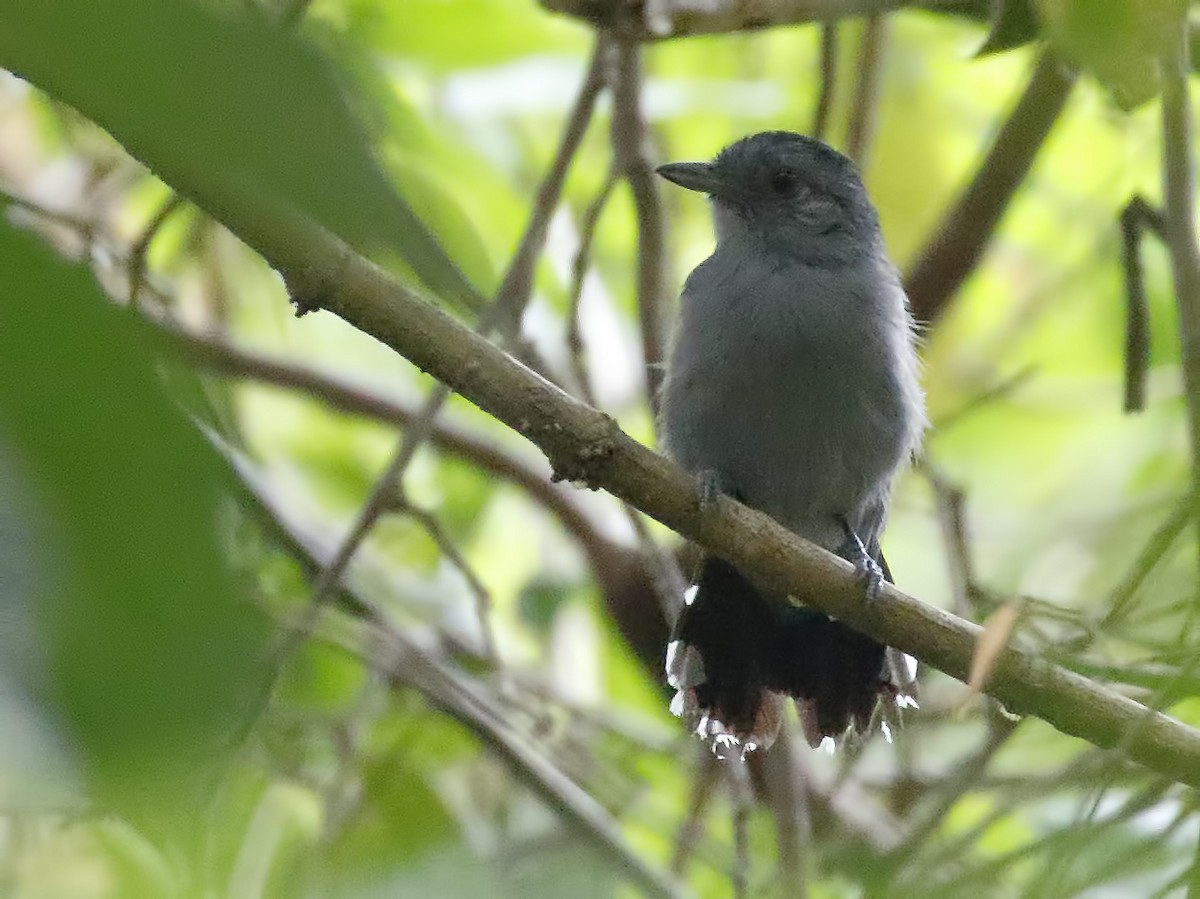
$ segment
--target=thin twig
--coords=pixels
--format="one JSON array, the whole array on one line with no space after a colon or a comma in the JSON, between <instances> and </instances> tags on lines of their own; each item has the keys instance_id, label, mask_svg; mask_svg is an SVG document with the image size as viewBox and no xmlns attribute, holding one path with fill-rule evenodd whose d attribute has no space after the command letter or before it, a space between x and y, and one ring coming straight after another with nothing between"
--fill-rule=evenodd
<instances>
[{"instance_id":1,"label":"thin twig","mask_svg":"<svg viewBox=\"0 0 1200 899\"><path fill-rule=\"evenodd\" d=\"M436 383L419 414L411 421L387 466L374 485L328 565L315 580L306 612L299 626L289 631L272 656L266 685L253 713L261 715L278 684L287 660L298 650L319 618L321 611L359 548L387 508L418 449L432 435L436 420L453 390L444 382ZM534 269L563 186L566 171L579 146L592 115L600 87L605 38L601 35L596 41L593 58L554 161L539 191L525 231L492 304L483 311L474 330L483 337L499 327L516 340L521 314L532 288Z\"/></svg>"},{"instance_id":2,"label":"thin twig","mask_svg":"<svg viewBox=\"0 0 1200 899\"><path fill-rule=\"evenodd\" d=\"M698 760L695 768L688 808L683 822L678 830L670 863L670 871L677 876L683 875L699 841L704 832L704 820L721 768L720 760L705 745L697 744L695 750Z\"/></svg>"},{"instance_id":3,"label":"thin twig","mask_svg":"<svg viewBox=\"0 0 1200 899\"><path fill-rule=\"evenodd\" d=\"M148 252L151 244L167 221L187 201L179 194L173 191L159 208L147 224L139 238L131 245L127 262L128 284L127 296L130 307L137 310L139 303L139 295L144 282Z\"/></svg>"},{"instance_id":4,"label":"thin twig","mask_svg":"<svg viewBox=\"0 0 1200 899\"><path fill-rule=\"evenodd\" d=\"M1200 261L1195 216L1196 183L1191 105L1188 86L1189 71L1187 37L1188 18L1181 15L1180 31L1170 43L1163 59L1162 123L1163 135L1164 232L1170 256L1175 290L1181 343L1185 394L1192 450L1193 512L1200 524Z\"/></svg>"},{"instance_id":5,"label":"thin twig","mask_svg":"<svg viewBox=\"0 0 1200 899\"><path fill-rule=\"evenodd\" d=\"M941 530L953 595L953 606L958 613L965 615L972 611L971 599L976 589L974 570L967 534L964 508L965 498L962 490L950 482L942 472L936 468L930 460L926 459L919 465L934 493L937 515Z\"/></svg>"},{"instance_id":6,"label":"thin twig","mask_svg":"<svg viewBox=\"0 0 1200 899\"><path fill-rule=\"evenodd\" d=\"M922 849L927 839L935 833L963 795L975 787L979 779L1000 749L1006 744L1016 729L1018 721L1005 715L992 704L989 708L988 733L982 745L968 758L953 767L945 779L926 792L925 801L929 806L919 818L914 817L903 842L889 853L880 863L891 872L889 880L917 853Z\"/></svg>"},{"instance_id":7,"label":"thin twig","mask_svg":"<svg viewBox=\"0 0 1200 899\"><path fill-rule=\"evenodd\" d=\"M1066 102L1075 77L1051 51L1045 51L1017 105L999 132L971 182L943 217L936 230L904 279L914 316L920 321L931 322L937 319L959 287L977 265L985 247Z\"/></svg>"},{"instance_id":8,"label":"thin twig","mask_svg":"<svg viewBox=\"0 0 1200 899\"><path fill-rule=\"evenodd\" d=\"M1015 392L1037 373L1037 367L1030 365L1005 378L964 402L960 407L936 418L932 424L932 429L935 434L940 434L988 406L992 403L1007 397Z\"/></svg>"},{"instance_id":9,"label":"thin twig","mask_svg":"<svg viewBox=\"0 0 1200 899\"><path fill-rule=\"evenodd\" d=\"M550 168L538 189L528 223L491 306L477 322L476 331L484 336L494 330L514 339L519 330L519 322L531 292L537 259L544 245L549 225L559 201L569 166L577 152L594 112L596 101L603 84L603 70L607 47L606 37L597 36L590 63ZM434 420L451 391L439 385L431 394L424 412L411 426L405 440L415 445L409 450L401 447L386 474L394 475L392 482L403 472L420 442L427 438Z\"/></svg>"},{"instance_id":10,"label":"thin twig","mask_svg":"<svg viewBox=\"0 0 1200 899\"><path fill-rule=\"evenodd\" d=\"M670 619L651 609L646 595L660 595L662 577L654 573L667 563L620 545L606 537L598 523L583 511L573 492L550 481L551 469L541 460L526 460L495 445L488 437L439 417L428 440L439 450L466 460L488 474L514 484L557 519L566 532L579 543L602 590L607 609L647 670L658 673ZM339 410L408 428L420 413L420 408L394 399L387 399L345 383L334 377L238 348L221 339L204 337L154 319L144 318L171 346L194 364L223 373L304 392ZM681 596L682 587L672 595Z\"/></svg>"},{"instance_id":11,"label":"thin twig","mask_svg":"<svg viewBox=\"0 0 1200 899\"><path fill-rule=\"evenodd\" d=\"M513 340L520 333L520 321L532 291L537 259L544 245L549 224L560 199L568 170L581 144L594 113L597 100L605 84L605 71L611 50L608 38L602 34L596 36L589 66L569 115L553 161L537 191L531 215L496 295L495 305L500 308L495 325L497 333L506 340Z\"/></svg>"},{"instance_id":12,"label":"thin twig","mask_svg":"<svg viewBox=\"0 0 1200 899\"><path fill-rule=\"evenodd\" d=\"M1082 845L1049 854L1043 860L1044 875L1037 879L1038 891L1032 899L1053 899L1068 895L1086 895L1091 887L1107 885L1106 881L1119 881L1140 865L1149 845L1169 846L1175 833L1191 816L1193 811L1181 804L1173 819L1146 839L1134 839L1126 849L1106 854L1103 861L1094 865L1088 864L1086 880L1071 876L1075 873L1074 857L1068 853L1075 849L1074 856L1091 855L1093 847L1088 840L1081 841Z\"/></svg>"},{"instance_id":13,"label":"thin twig","mask_svg":"<svg viewBox=\"0 0 1200 899\"><path fill-rule=\"evenodd\" d=\"M734 848L734 859L730 877L735 899L745 899L748 895L750 868L749 835L749 820L753 802L753 793L746 764L738 753L734 752L723 760L729 786L732 811L732 825Z\"/></svg>"},{"instance_id":14,"label":"thin twig","mask_svg":"<svg viewBox=\"0 0 1200 899\"><path fill-rule=\"evenodd\" d=\"M515 338L522 312L532 288L534 270L554 211L557 207L568 167L578 149L594 110L596 98L602 85L602 73L606 39L601 35L596 41L591 63L552 165L538 192L526 229L491 306L485 310L475 328L476 332L485 336L497 328ZM363 540L386 509L387 501L423 442L431 435L435 421L452 391L445 383L438 383L432 390L419 416L411 423L390 462L376 483L326 571L317 579L310 602L314 608L321 605L332 587L339 579Z\"/></svg>"},{"instance_id":15,"label":"thin twig","mask_svg":"<svg viewBox=\"0 0 1200 899\"><path fill-rule=\"evenodd\" d=\"M666 322L664 304L666 255L664 213L648 150L646 128L641 111L641 72L640 47L628 42L617 45L611 135L613 162L606 184L589 208L583 224L580 250L575 261L568 341L573 365L586 401L594 403L585 366L578 316L587 256L596 225L618 173L627 181L633 198L637 222L637 295L648 401L656 409L666 343ZM651 536L639 512L626 504L625 513L638 536L663 615L668 622L675 620L686 584L675 562Z\"/></svg>"},{"instance_id":16,"label":"thin twig","mask_svg":"<svg viewBox=\"0 0 1200 899\"><path fill-rule=\"evenodd\" d=\"M0 203L13 208L21 210L45 221L62 226L78 233L89 245L94 234L96 224L92 221L74 214L50 209L31 200L0 189Z\"/></svg>"},{"instance_id":17,"label":"thin twig","mask_svg":"<svg viewBox=\"0 0 1200 899\"><path fill-rule=\"evenodd\" d=\"M460 674L432 660L392 628L384 632L377 622L375 630L398 650L385 671L394 683L411 686L421 692L432 705L461 723L516 772L524 783L540 796L547 805L592 841L609 859L652 897L679 897L684 893L679 885L639 857L628 844L615 821L595 799L568 778L516 733L498 716L476 686ZM366 655L373 660L377 654L369 651ZM358 651L352 643L347 649Z\"/></svg>"},{"instance_id":18,"label":"thin twig","mask_svg":"<svg viewBox=\"0 0 1200 899\"><path fill-rule=\"evenodd\" d=\"M590 405L596 405L587 366L586 349L582 335L581 302L585 279L588 271L591 249L601 215L616 183L616 172L611 167L602 188L586 209L580 224L579 247L572 264L572 280L567 317L566 341L570 363L580 396Z\"/></svg>"},{"instance_id":19,"label":"thin twig","mask_svg":"<svg viewBox=\"0 0 1200 899\"><path fill-rule=\"evenodd\" d=\"M232 345L221 339L204 337L161 323L154 323L157 329L194 364L233 376L251 379L308 394L339 410L405 428L410 427L421 411L396 399L384 398L343 382L336 377L267 357ZM514 484L526 492L532 500L556 517L567 532L586 546L602 538L596 525L581 509L570 494L550 483L548 466L535 465L498 448L482 435L439 418L428 440L437 448L470 462L489 474Z\"/></svg>"},{"instance_id":20,"label":"thin twig","mask_svg":"<svg viewBox=\"0 0 1200 899\"><path fill-rule=\"evenodd\" d=\"M590 253L599 219L616 183L618 170L615 158L603 186L586 210L580 228L580 245L573 263L571 288L566 339L570 364L582 398L590 405L597 406L586 363L586 350L582 336L580 306ZM682 603L682 597L687 585L675 561L651 535L638 511L627 504L623 504L623 510L638 538L661 610L666 621L673 622Z\"/></svg>"},{"instance_id":21,"label":"thin twig","mask_svg":"<svg viewBox=\"0 0 1200 899\"><path fill-rule=\"evenodd\" d=\"M341 542L328 567L315 582L309 602L310 607L316 609L322 605L346 569L360 545L383 513L387 510L397 484L423 442L431 436L435 421L451 392L450 388L439 382L434 386L421 411L411 423L392 458L374 484L351 527Z\"/></svg>"},{"instance_id":22,"label":"thin twig","mask_svg":"<svg viewBox=\"0 0 1200 899\"><path fill-rule=\"evenodd\" d=\"M537 752L505 720L494 701L463 676L414 644L391 624L365 595L352 591L347 607L361 610L360 617L352 620L328 607L323 609L314 634L318 639L346 650L383 674L391 683L417 689L432 705L459 722L510 767L518 779L544 800L549 808L559 814L598 847L603 854L651 896L681 897L681 888L638 856L626 842L614 820L598 803ZM259 516L310 573L328 568L327 561L316 558L303 539L294 534L250 483L241 482L248 496L253 498Z\"/></svg>"},{"instance_id":23,"label":"thin twig","mask_svg":"<svg viewBox=\"0 0 1200 899\"><path fill-rule=\"evenodd\" d=\"M1006 868L1040 853L1049 852L1062 853L1064 843L1078 843L1086 845L1088 841L1098 841L1106 830L1127 821L1157 804L1172 783L1166 779L1157 779L1140 793L1133 796L1118 810L1104 819L1081 826L1066 826L1052 833L1030 841L1017 848L989 860L948 881L922 884L923 892L936 891L942 895L953 896L978 895L982 884L994 884Z\"/></svg>"},{"instance_id":24,"label":"thin twig","mask_svg":"<svg viewBox=\"0 0 1200 899\"><path fill-rule=\"evenodd\" d=\"M972 846L1001 821L1012 814L1024 802L1034 799L1042 799L1055 791L1090 785L1095 775L1104 766L1104 754L1097 749L1084 753L1046 777L1033 779L1026 777L1013 784L1005 784L998 790L992 808L981 818L966 829L943 837L926 851L919 869L911 871L911 876L924 876L925 872L951 867L967 857ZM903 895L903 889L897 889Z\"/></svg>"},{"instance_id":25,"label":"thin twig","mask_svg":"<svg viewBox=\"0 0 1200 899\"><path fill-rule=\"evenodd\" d=\"M1164 233L1163 215L1140 196L1134 196L1119 215L1122 234L1122 263L1125 276L1127 305L1125 360L1125 390L1124 409L1127 413L1143 411L1145 405L1146 380L1149 364L1150 342L1150 311L1146 296L1140 254L1141 236L1147 228L1162 237Z\"/></svg>"},{"instance_id":26,"label":"thin twig","mask_svg":"<svg viewBox=\"0 0 1200 899\"><path fill-rule=\"evenodd\" d=\"M689 581L684 577L676 558L671 554L655 539L638 508L623 502L622 507L636 534L658 603L665 621L673 627L683 606L685 592Z\"/></svg>"},{"instance_id":27,"label":"thin twig","mask_svg":"<svg viewBox=\"0 0 1200 899\"><path fill-rule=\"evenodd\" d=\"M641 71L640 48L635 42L618 43L616 80L613 92L612 141L614 164L628 183L633 199L638 229L637 242L637 296L647 392L651 407L656 409L667 339L666 318L664 304L666 263L665 222L660 194L649 155L645 123L641 111Z\"/></svg>"},{"instance_id":28,"label":"thin twig","mask_svg":"<svg viewBox=\"0 0 1200 899\"><path fill-rule=\"evenodd\" d=\"M866 21L859 48L859 64L847 135L847 154L861 170L866 168L866 157L875 126L878 106L879 90L888 30L888 19L882 15L871 15Z\"/></svg>"},{"instance_id":29,"label":"thin twig","mask_svg":"<svg viewBox=\"0 0 1200 899\"><path fill-rule=\"evenodd\" d=\"M476 611L483 648L483 656L497 669L501 664L491 619L492 603L489 591L435 516L429 511L412 504L404 495L393 497L394 507L419 523L437 546L442 555L462 574L475 600Z\"/></svg>"},{"instance_id":30,"label":"thin twig","mask_svg":"<svg viewBox=\"0 0 1200 899\"><path fill-rule=\"evenodd\" d=\"M808 899L809 846L812 835L809 788L806 783L804 756L795 754L795 743L792 730L786 726L781 729L770 752L760 759L761 791L774 816L776 834L779 895L799 899Z\"/></svg>"},{"instance_id":31,"label":"thin twig","mask_svg":"<svg viewBox=\"0 0 1200 899\"><path fill-rule=\"evenodd\" d=\"M1167 518L1154 532L1120 585L1115 589L1109 602L1109 609L1099 624L1100 629L1110 629L1123 618L1138 591L1192 519L1193 499L1189 495L1179 502Z\"/></svg>"},{"instance_id":32,"label":"thin twig","mask_svg":"<svg viewBox=\"0 0 1200 899\"><path fill-rule=\"evenodd\" d=\"M838 27L836 22L830 21L821 24L821 38L819 72L820 76L820 86L811 127L810 134L817 139L824 140L828 128L837 86L838 48Z\"/></svg>"},{"instance_id":33,"label":"thin twig","mask_svg":"<svg viewBox=\"0 0 1200 899\"><path fill-rule=\"evenodd\" d=\"M1179 685L1189 680L1200 667L1200 654L1192 652L1170 679L1163 683L1155 693L1145 704L1145 708L1142 714L1128 723L1120 741L1111 749L1111 762L1098 776L1093 799L1084 820L1088 822L1092 821L1098 812L1105 794L1113 785L1112 772L1123 762L1123 758L1129 747L1147 725L1154 714L1166 705L1170 696L1178 689Z\"/></svg>"}]
</instances>

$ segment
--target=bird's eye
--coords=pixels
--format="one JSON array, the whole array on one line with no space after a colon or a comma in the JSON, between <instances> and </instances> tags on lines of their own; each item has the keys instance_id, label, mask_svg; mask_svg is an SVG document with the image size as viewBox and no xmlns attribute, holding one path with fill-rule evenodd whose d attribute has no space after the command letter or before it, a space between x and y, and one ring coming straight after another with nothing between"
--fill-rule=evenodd
<instances>
[{"instance_id":1,"label":"bird's eye","mask_svg":"<svg viewBox=\"0 0 1200 899\"><path fill-rule=\"evenodd\" d=\"M797 176L789 172L778 172L771 177L771 187L778 195L789 195L795 192L799 182Z\"/></svg>"}]
</instances>

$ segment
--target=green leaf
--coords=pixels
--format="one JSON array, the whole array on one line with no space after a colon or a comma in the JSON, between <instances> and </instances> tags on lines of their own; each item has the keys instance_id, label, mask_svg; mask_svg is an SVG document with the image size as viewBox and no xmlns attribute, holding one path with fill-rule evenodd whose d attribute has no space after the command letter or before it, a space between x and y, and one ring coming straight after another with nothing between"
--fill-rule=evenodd
<instances>
[{"instance_id":1,"label":"green leaf","mask_svg":"<svg viewBox=\"0 0 1200 899\"><path fill-rule=\"evenodd\" d=\"M991 22L991 29L985 42L977 52L976 56L983 56L1019 47L1036 39L1038 35L1038 20L1029 0L1000 0L994 7Z\"/></svg>"},{"instance_id":2,"label":"green leaf","mask_svg":"<svg viewBox=\"0 0 1200 899\"><path fill-rule=\"evenodd\" d=\"M1046 35L1062 55L1097 78L1112 94L1117 103L1124 108L1131 109L1154 97L1159 91L1159 59L1166 48L1179 37L1186 12L1186 0L1037 0L1036 4Z\"/></svg>"},{"instance_id":3,"label":"green leaf","mask_svg":"<svg viewBox=\"0 0 1200 899\"><path fill-rule=\"evenodd\" d=\"M241 191L298 206L361 251L379 258L397 258L442 299L476 309L482 299L382 172L331 64L300 37L276 29L249 13L222 15L193 0L81 0L64 6L36 0L10 0L0 7L0 64L92 119L160 177L204 206L209 194L204 186L218 182Z\"/></svg>"},{"instance_id":4,"label":"green leaf","mask_svg":"<svg viewBox=\"0 0 1200 899\"><path fill-rule=\"evenodd\" d=\"M67 728L95 799L153 825L196 824L195 805L233 724L241 718L260 674L262 622L243 599L222 556L217 524L221 472L206 445L161 392L146 351L130 337L129 321L103 297L88 272L68 266L27 236L0 227L0 437L17 462L19 496L33 497L16 511L38 534L39 576L24 589L0 588L0 621L31 620L40 677L25 678Z\"/></svg>"},{"instance_id":5,"label":"green leaf","mask_svg":"<svg viewBox=\"0 0 1200 899\"><path fill-rule=\"evenodd\" d=\"M381 3L376 0L319 0L313 4L312 14L336 22L355 39L379 52L422 63L438 70L488 67L535 54L582 51L588 44L587 30L562 17L530 14L529 5L508 0L476 0L470 3L448 3L443 0L407 0L403 3Z\"/></svg>"}]
</instances>

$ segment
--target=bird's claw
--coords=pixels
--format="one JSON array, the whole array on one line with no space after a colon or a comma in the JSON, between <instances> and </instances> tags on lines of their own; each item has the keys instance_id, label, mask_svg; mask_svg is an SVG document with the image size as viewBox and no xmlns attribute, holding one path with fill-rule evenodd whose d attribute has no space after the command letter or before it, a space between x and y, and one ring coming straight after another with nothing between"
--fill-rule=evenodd
<instances>
[{"instance_id":1,"label":"bird's claw","mask_svg":"<svg viewBox=\"0 0 1200 899\"><path fill-rule=\"evenodd\" d=\"M867 550L862 541L846 520L842 518L841 523L845 536L843 546L846 551L840 554L854 565L855 575L863 583L866 597L869 601L878 598L882 583L885 579L883 569Z\"/></svg>"},{"instance_id":2,"label":"bird's claw","mask_svg":"<svg viewBox=\"0 0 1200 899\"><path fill-rule=\"evenodd\" d=\"M878 563L868 555L864 555L855 565L855 575L863 584L866 597L869 601L875 600L879 595L884 578L882 570Z\"/></svg>"}]
</instances>

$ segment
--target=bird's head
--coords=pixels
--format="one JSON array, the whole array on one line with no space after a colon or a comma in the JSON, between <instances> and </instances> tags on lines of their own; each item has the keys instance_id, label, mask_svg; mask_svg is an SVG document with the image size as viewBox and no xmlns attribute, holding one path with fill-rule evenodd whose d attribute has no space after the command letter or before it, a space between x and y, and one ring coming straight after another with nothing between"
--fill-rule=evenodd
<instances>
[{"instance_id":1,"label":"bird's head","mask_svg":"<svg viewBox=\"0 0 1200 899\"><path fill-rule=\"evenodd\" d=\"M672 163L658 167L658 173L675 184L707 194L712 202L718 241L746 242L761 245L773 252L795 255L807 263L833 265L851 263L880 247L879 219L852 161L818 140L790 132L774 131L751 135L727 147L711 162Z\"/></svg>"}]
</instances>

